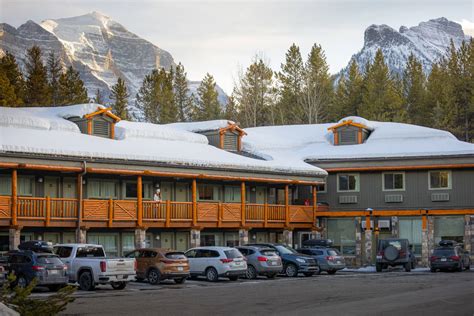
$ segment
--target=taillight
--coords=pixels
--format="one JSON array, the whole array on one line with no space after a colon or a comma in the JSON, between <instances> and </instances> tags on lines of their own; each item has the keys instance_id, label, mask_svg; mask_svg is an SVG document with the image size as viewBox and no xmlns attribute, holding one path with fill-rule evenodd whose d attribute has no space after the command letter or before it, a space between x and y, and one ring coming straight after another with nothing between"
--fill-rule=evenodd
<instances>
[{"instance_id":1,"label":"taillight","mask_svg":"<svg viewBox=\"0 0 474 316\"><path fill-rule=\"evenodd\" d=\"M384 255L384 251L382 251L384 250L380 251L379 250L378 255L383 256Z\"/></svg>"},{"instance_id":2,"label":"taillight","mask_svg":"<svg viewBox=\"0 0 474 316\"><path fill-rule=\"evenodd\" d=\"M440 258L436 256L431 256L430 259L430 261L434 261Z\"/></svg>"},{"instance_id":3,"label":"taillight","mask_svg":"<svg viewBox=\"0 0 474 316\"><path fill-rule=\"evenodd\" d=\"M68 269L66 264L65 266L64 264L63 269L63 270L67 270Z\"/></svg>"},{"instance_id":4,"label":"taillight","mask_svg":"<svg viewBox=\"0 0 474 316\"><path fill-rule=\"evenodd\" d=\"M400 251L399 253L399 257L404 257L406 254L406 252L404 251Z\"/></svg>"},{"instance_id":5,"label":"taillight","mask_svg":"<svg viewBox=\"0 0 474 316\"><path fill-rule=\"evenodd\" d=\"M233 259L232 259L226 258L228 259L221 259L219 260L223 263L229 263L233 261Z\"/></svg>"},{"instance_id":6,"label":"taillight","mask_svg":"<svg viewBox=\"0 0 474 316\"><path fill-rule=\"evenodd\" d=\"M450 260L451 259L455 261L459 261L460 259L460 257L458 256L450 256Z\"/></svg>"},{"instance_id":7,"label":"taillight","mask_svg":"<svg viewBox=\"0 0 474 316\"><path fill-rule=\"evenodd\" d=\"M267 258L262 256L258 256L257 259L257 260L261 262L265 262L269 260Z\"/></svg>"},{"instance_id":8,"label":"taillight","mask_svg":"<svg viewBox=\"0 0 474 316\"><path fill-rule=\"evenodd\" d=\"M106 272L106 262L104 261L102 261L101 260L100 265L101 272Z\"/></svg>"},{"instance_id":9,"label":"taillight","mask_svg":"<svg viewBox=\"0 0 474 316\"><path fill-rule=\"evenodd\" d=\"M43 266L38 266L34 265L36 266L32 266L33 271L41 271L45 269Z\"/></svg>"},{"instance_id":10,"label":"taillight","mask_svg":"<svg viewBox=\"0 0 474 316\"><path fill-rule=\"evenodd\" d=\"M326 256L326 260L333 261L335 258L332 256Z\"/></svg>"}]
</instances>

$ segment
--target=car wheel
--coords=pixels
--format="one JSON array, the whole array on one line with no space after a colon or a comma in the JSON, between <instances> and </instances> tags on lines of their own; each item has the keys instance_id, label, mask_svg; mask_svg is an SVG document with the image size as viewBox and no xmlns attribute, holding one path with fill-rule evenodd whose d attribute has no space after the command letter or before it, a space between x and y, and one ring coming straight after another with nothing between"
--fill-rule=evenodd
<instances>
[{"instance_id":1,"label":"car wheel","mask_svg":"<svg viewBox=\"0 0 474 316\"><path fill-rule=\"evenodd\" d=\"M437 271L437 269L436 269L432 267L431 266L430 270L432 273L436 273Z\"/></svg>"},{"instance_id":2,"label":"car wheel","mask_svg":"<svg viewBox=\"0 0 474 316\"><path fill-rule=\"evenodd\" d=\"M377 263L376 266L376 272L382 272L382 264Z\"/></svg>"},{"instance_id":3,"label":"car wheel","mask_svg":"<svg viewBox=\"0 0 474 316\"><path fill-rule=\"evenodd\" d=\"M185 283L186 279L187 278L181 278L177 279L174 279L174 282L177 284L181 284Z\"/></svg>"},{"instance_id":4,"label":"car wheel","mask_svg":"<svg viewBox=\"0 0 474 316\"><path fill-rule=\"evenodd\" d=\"M337 270L328 270L327 272L329 275L333 275L336 274Z\"/></svg>"},{"instance_id":5,"label":"car wheel","mask_svg":"<svg viewBox=\"0 0 474 316\"><path fill-rule=\"evenodd\" d=\"M240 276L229 276L228 278L232 281L237 281L239 277Z\"/></svg>"},{"instance_id":6,"label":"car wheel","mask_svg":"<svg viewBox=\"0 0 474 316\"><path fill-rule=\"evenodd\" d=\"M125 282L111 282L111 285L114 290L122 290L126 287L127 283Z\"/></svg>"},{"instance_id":7,"label":"car wheel","mask_svg":"<svg viewBox=\"0 0 474 316\"><path fill-rule=\"evenodd\" d=\"M274 279L275 278L277 274L268 274L267 277L269 279Z\"/></svg>"},{"instance_id":8,"label":"car wheel","mask_svg":"<svg viewBox=\"0 0 474 316\"><path fill-rule=\"evenodd\" d=\"M404 268L405 266L405 271L407 272L411 272L411 269L412 263L410 262L406 263L405 262Z\"/></svg>"},{"instance_id":9,"label":"car wheel","mask_svg":"<svg viewBox=\"0 0 474 316\"><path fill-rule=\"evenodd\" d=\"M89 271L82 272L79 278L79 288L84 291L91 291L95 289L95 284L92 275Z\"/></svg>"},{"instance_id":10,"label":"car wheel","mask_svg":"<svg viewBox=\"0 0 474 316\"><path fill-rule=\"evenodd\" d=\"M251 265L249 265L246 272L246 278L249 279L256 279L257 277L257 272L255 268Z\"/></svg>"},{"instance_id":11,"label":"car wheel","mask_svg":"<svg viewBox=\"0 0 474 316\"><path fill-rule=\"evenodd\" d=\"M161 277L160 273L158 269L151 269L148 273L148 280L150 284L155 285L159 283L161 278Z\"/></svg>"},{"instance_id":12,"label":"car wheel","mask_svg":"<svg viewBox=\"0 0 474 316\"><path fill-rule=\"evenodd\" d=\"M292 264L288 264L285 268L285 275L288 277L296 277L298 274L298 270L296 266L297 265Z\"/></svg>"},{"instance_id":13,"label":"car wheel","mask_svg":"<svg viewBox=\"0 0 474 316\"><path fill-rule=\"evenodd\" d=\"M218 280L218 274L216 269L212 267L211 267L206 270L206 277L208 281L213 282L217 282Z\"/></svg>"},{"instance_id":14,"label":"car wheel","mask_svg":"<svg viewBox=\"0 0 474 316\"><path fill-rule=\"evenodd\" d=\"M29 283L25 276L21 275L19 275L16 280L16 286L21 287L19 288L24 288L28 286Z\"/></svg>"}]
</instances>

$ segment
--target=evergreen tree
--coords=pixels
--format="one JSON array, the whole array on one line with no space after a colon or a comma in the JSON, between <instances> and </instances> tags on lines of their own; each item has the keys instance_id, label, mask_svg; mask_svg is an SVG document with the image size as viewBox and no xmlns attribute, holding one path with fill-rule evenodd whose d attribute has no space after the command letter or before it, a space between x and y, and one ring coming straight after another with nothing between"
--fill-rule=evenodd
<instances>
[{"instance_id":1,"label":"evergreen tree","mask_svg":"<svg viewBox=\"0 0 474 316\"><path fill-rule=\"evenodd\" d=\"M303 85L301 99L300 103L297 104L301 109L297 112L302 114L298 119L298 121L310 124L319 123L323 120L328 118L334 95L333 85L326 59L323 49L320 45L314 44L308 57L308 59L305 65L303 75Z\"/></svg>"},{"instance_id":2,"label":"evergreen tree","mask_svg":"<svg viewBox=\"0 0 474 316\"><path fill-rule=\"evenodd\" d=\"M237 120L238 122L238 117L239 113L237 107L235 94L233 92L228 98L225 108L224 118L228 120L236 122Z\"/></svg>"},{"instance_id":3,"label":"evergreen tree","mask_svg":"<svg viewBox=\"0 0 474 316\"><path fill-rule=\"evenodd\" d=\"M202 121L205 120L212 120L221 118L221 106L218 100L218 93L216 89L216 84L214 80L213 76L207 73L197 90L198 98L197 103L195 107L193 116L194 120Z\"/></svg>"},{"instance_id":4,"label":"evergreen tree","mask_svg":"<svg viewBox=\"0 0 474 316\"><path fill-rule=\"evenodd\" d=\"M94 99L93 98L94 103L104 105L102 104L106 104L105 103L104 97L100 89L97 89L96 92Z\"/></svg>"},{"instance_id":5,"label":"evergreen tree","mask_svg":"<svg viewBox=\"0 0 474 316\"><path fill-rule=\"evenodd\" d=\"M280 82L280 99L279 106L284 114L284 120L283 124L294 123L302 123L303 114L300 107L302 91L304 79L304 66L299 47L294 44L293 43L286 53L285 63L281 65L281 72L278 73L278 78Z\"/></svg>"},{"instance_id":6,"label":"evergreen tree","mask_svg":"<svg viewBox=\"0 0 474 316\"><path fill-rule=\"evenodd\" d=\"M3 99L5 100L9 100L10 103L9 106L20 106L24 104L25 90L26 88L24 79L22 74L19 69L19 67L14 56L11 53L7 52L0 60L0 72L4 73L10 85L13 87L15 96L14 99L11 95ZM3 91L7 91L10 89L5 86Z\"/></svg>"},{"instance_id":7,"label":"evergreen tree","mask_svg":"<svg viewBox=\"0 0 474 316\"><path fill-rule=\"evenodd\" d=\"M432 119L428 109L427 108L425 85L426 85L426 78L423 71L422 65L412 53L409 57L403 76L403 87L404 107L407 113L409 123L427 126L431 123Z\"/></svg>"},{"instance_id":8,"label":"evergreen tree","mask_svg":"<svg viewBox=\"0 0 474 316\"><path fill-rule=\"evenodd\" d=\"M187 121L190 117L190 113L192 105L192 102L189 96L189 92L187 76L183 66L180 62L176 67L176 71L174 75L173 85L175 98L176 106L178 110L178 121Z\"/></svg>"},{"instance_id":9,"label":"evergreen tree","mask_svg":"<svg viewBox=\"0 0 474 316\"><path fill-rule=\"evenodd\" d=\"M250 127L265 125L271 123L270 108L272 105L273 73L272 69L263 61L263 59L256 56L252 64L247 69L244 75L240 78L238 87L235 90L236 101L238 101L241 112L241 117L243 126L252 126Z\"/></svg>"},{"instance_id":10,"label":"evergreen tree","mask_svg":"<svg viewBox=\"0 0 474 316\"><path fill-rule=\"evenodd\" d=\"M122 119L127 120L131 120L127 109L128 99L129 95L127 91L127 88L123 79L119 77L117 82L112 88L112 92L110 98L115 101L112 105L112 109L113 113L120 117Z\"/></svg>"},{"instance_id":11,"label":"evergreen tree","mask_svg":"<svg viewBox=\"0 0 474 316\"><path fill-rule=\"evenodd\" d=\"M10 82L6 74L2 71L0 71L0 106L16 106L18 101L16 96L14 87Z\"/></svg>"},{"instance_id":12,"label":"evergreen tree","mask_svg":"<svg viewBox=\"0 0 474 316\"><path fill-rule=\"evenodd\" d=\"M83 81L79 78L79 73L70 66L65 73L62 73L59 79L59 95L58 93L59 101L59 105L67 105L84 103L88 103L89 99L87 94L87 90L85 89Z\"/></svg>"},{"instance_id":13,"label":"evergreen tree","mask_svg":"<svg viewBox=\"0 0 474 316\"><path fill-rule=\"evenodd\" d=\"M48 106L51 102L50 91L48 83L47 74L47 70L43 63L41 59L41 51L38 46L34 46L27 50L27 60L26 64L27 76L26 87L25 104L29 106Z\"/></svg>"},{"instance_id":14,"label":"evergreen tree","mask_svg":"<svg viewBox=\"0 0 474 316\"><path fill-rule=\"evenodd\" d=\"M332 113L332 119L336 121L344 117L359 115L359 110L362 103L362 94L363 78L359 70L359 66L354 58L350 63L347 78L342 74L337 87L335 107Z\"/></svg>"},{"instance_id":15,"label":"evergreen tree","mask_svg":"<svg viewBox=\"0 0 474 316\"><path fill-rule=\"evenodd\" d=\"M406 116L402 106L402 98L396 81L390 75L388 67L385 62L382 51L379 49L376 53L373 63L369 65L364 78L364 83L362 93L362 105L359 113L365 118L370 120L391 121L400 121L404 120Z\"/></svg>"},{"instance_id":16,"label":"evergreen tree","mask_svg":"<svg viewBox=\"0 0 474 316\"><path fill-rule=\"evenodd\" d=\"M55 54L52 50L48 57L47 64L49 84L51 96L51 102L53 106L58 105L59 101L59 79L62 73L63 69L61 61Z\"/></svg>"}]
</instances>

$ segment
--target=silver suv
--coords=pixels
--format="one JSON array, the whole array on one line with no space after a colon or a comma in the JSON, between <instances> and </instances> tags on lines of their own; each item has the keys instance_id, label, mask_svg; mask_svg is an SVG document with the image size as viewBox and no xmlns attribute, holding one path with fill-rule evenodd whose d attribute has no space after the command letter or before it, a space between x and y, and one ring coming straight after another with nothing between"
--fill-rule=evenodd
<instances>
[{"instance_id":1,"label":"silver suv","mask_svg":"<svg viewBox=\"0 0 474 316\"><path fill-rule=\"evenodd\" d=\"M254 246L241 246L236 248L247 258L247 273L246 277L249 279L254 279L261 275L265 276L269 278L273 278L282 271L283 267L281 258L274 249L262 247Z\"/></svg>"},{"instance_id":2,"label":"silver suv","mask_svg":"<svg viewBox=\"0 0 474 316\"><path fill-rule=\"evenodd\" d=\"M191 279L200 276L205 276L208 281L215 282L217 281L219 277L226 277L233 281L237 280L240 277L246 275L247 268L247 264L244 257L237 249L228 247L196 247L188 250L185 254L189 262Z\"/></svg>"}]
</instances>

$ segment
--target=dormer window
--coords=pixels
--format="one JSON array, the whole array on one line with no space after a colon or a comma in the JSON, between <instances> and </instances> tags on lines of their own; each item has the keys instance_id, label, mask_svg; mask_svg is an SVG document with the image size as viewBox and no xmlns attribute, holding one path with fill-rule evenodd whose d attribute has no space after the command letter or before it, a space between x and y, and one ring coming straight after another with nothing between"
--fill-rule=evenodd
<instances>
[{"instance_id":1,"label":"dormer window","mask_svg":"<svg viewBox=\"0 0 474 316\"><path fill-rule=\"evenodd\" d=\"M352 120L343 120L343 121L327 129L333 131L334 141L334 145L350 145L361 144L365 142L369 135L371 130L370 128L363 124L355 122Z\"/></svg>"},{"instance_id":2,"label":"dormer window","mask_svg":"<svg viewBox=\"0 0 474 316\"><path fill-rule=\"evenodd\" d=\"M119 117L110 112L111 108L102 108L98 107L97 111L87 114L82 117L74 116L76 117L69 117L68 119L76 124L79 128L82 133L85 134L101 137L113 139L115 138L115 124L120 121Z\"/></svg>"},{"instance_id":3,"label":"dormer window","mask_svg":"<svg viewBox=\"0 0 474 316\"><path fill-rule=\"evenodd\" d=\"M241 152L241 138L246 134L244 130L239 127L234 123L229 121L228 126L215 130L201 131L200 134L205 135L208 139L210 145L220 148L227 151L236 152Z\"/></svg>"}]
</instances>

